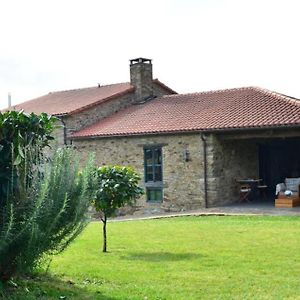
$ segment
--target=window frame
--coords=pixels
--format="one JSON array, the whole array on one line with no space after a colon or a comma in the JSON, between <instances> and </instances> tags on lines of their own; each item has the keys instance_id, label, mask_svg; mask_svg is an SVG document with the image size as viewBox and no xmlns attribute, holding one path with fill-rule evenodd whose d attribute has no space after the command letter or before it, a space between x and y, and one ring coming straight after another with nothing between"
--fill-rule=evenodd
<instances>
[{"instance_id":1,"label":"window frame","mask_svg":"<svg viewBox=\"0 0 300 300\"><path fill-rule=\"evenodd\" d=\"M144 147L144 173L145 183L158 183L163 182L163 160L162 147L160 146L150 146L148 147ZM160 164L156 164L155 161L155 157L154 150L156 150L159 149L160 151L160 159L161 163ZM160 168L161 180L156 180L155 172L155 168L159 166ZM151 158L152 162L149 166L147 163L146 155L146 151L148 151L151 150ZM152 167L152 176L153 180L149 180L147 177L147 167L150 166Z\"/></svg>"},{"instance_id":2,"label":"window frame","mask_svg":"<svg viewBox=\"0 0 300 300\"><path fill-rule=\"evenodd\" d=\"M145 145L144 148L144 179L146 190L146 201L150 203L156 203L163 202L163 152L162 145ZM161 194L161 199L149 200L149 192L152 190L159 190ZM160 164L155 163L155 156L154 151L156 150L159 149L160 151ZM153 180L149 180L147 177L147 167L148 167L151 166L152 168L152 176ZM146 151L148 151L151 150L151 165L147 164ZM160 180L156 180L155 175L155 169L156 167L160 167Z\"/></svg>"},{"instance_id":3,"label":"window frame","mask_svg":"<svg viewBox=\"0 0 300 300\"><path fill-rule=\"evenodd\" d=\"M152 203L159 203L163 201L163 188L161 187L146 187L146 201ZM151 191L160 191L161 198L156 198L158 199L151 200L149 196Z\"/></svg>"}]
</instances>

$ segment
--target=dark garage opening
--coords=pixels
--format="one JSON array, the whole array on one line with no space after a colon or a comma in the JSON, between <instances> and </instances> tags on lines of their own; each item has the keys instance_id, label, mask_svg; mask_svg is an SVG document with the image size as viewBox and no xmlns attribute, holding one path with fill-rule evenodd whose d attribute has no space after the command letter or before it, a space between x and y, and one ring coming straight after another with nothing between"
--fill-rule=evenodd
<instances>
[{"instance_id":1,"label":"dark garage opening","mask_svg":"<svg viewBox=\"0 0 300 300\"><path fill-rule=\"evenodd\" d=\"M291 139L267 140L259 144L259 175L263 180L264 184L268 186L267 192L268 198L274 200L275 196L275 188L278 183L284 182L285 178L295 178L300 177L300 138Z\"/></svg>"}]
</instances>

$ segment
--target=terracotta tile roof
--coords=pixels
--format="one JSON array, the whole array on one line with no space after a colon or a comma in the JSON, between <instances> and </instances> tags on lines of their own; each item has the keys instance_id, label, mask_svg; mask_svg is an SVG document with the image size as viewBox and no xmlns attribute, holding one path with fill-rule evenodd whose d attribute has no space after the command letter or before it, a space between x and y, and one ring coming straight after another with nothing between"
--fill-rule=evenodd
<instances>
[{"instance_id":1,"label":"terracotta tile roof","mask_svg":"<svg viewBox=\"0 0 300 300\"><path fill-rule=\"evenodd\" d=\"M255 87L242 88L187 94L170 95L157 98L143 104L138 105L134 105L102 120L95 124L73 134L74 138L102 136L133 135L137 135L173 132L206 131L243 128L255 128L289 126L300 126L300 100L277 93Z\"/></svg>"},{"instance_id":2,"label":"terracotta tile roof","mask_svg":"<svg viewBox=\"0 0 300 300\"><path fill-rule=\"evenodd\" d=\"M56 92L52 92L46 95L25 102L12 107L16 110L20 110L22 109L27 112L33 112L37 113L46 112L52 115L61 115L72 114L85 109L91 106L98 104L134 91L134 87L128 83L120 83L118 84L106 85L99 87L94 87L70 90Z\"/></svg>"}]
</instances>

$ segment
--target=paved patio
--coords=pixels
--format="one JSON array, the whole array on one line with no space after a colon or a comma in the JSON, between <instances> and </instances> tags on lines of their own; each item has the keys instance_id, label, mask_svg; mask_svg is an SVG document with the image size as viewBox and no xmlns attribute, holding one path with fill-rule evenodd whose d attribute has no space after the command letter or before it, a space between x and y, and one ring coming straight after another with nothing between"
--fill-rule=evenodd
<instances>
[{"instance_id":1,"label":"paved patio","mask_svg":"<svg viewBox=\"0 0 300 300\"><path fill-rule=\"evenodd\" d=\"M163 213L159 212L155 213L147 213L134 215L130 215L117 217L110 221L124 221L142 219L153 219L173 217L186 216L198 216L221 215L261 215L284 216L300 216L300 207L288 208L275 208L273 200L272 202L263 202L241 203L237 203L229 205L196 210L190 211L186 211L175 213Z\"/></svg>"}]
</instances>

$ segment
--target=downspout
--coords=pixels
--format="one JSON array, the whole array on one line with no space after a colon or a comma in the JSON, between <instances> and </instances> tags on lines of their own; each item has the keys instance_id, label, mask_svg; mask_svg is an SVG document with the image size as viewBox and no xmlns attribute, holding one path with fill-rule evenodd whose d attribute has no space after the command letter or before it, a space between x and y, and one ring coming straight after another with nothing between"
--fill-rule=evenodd
<instances>
[{"instance_id":1,"label":"downspout","mask_svg":"<svg viewBox=\"0 0 300 300\"><path fill-rule=\"evenodd\" d=\"M203 154L204 172L204 192L205 208L208 208L208 190L207 173L207 140L203 133L201 133L201 139L203 143Z\"/></svg>"},{"instance_id":2,"label":"downspout","mask_svg":"<svg viewBox=\"0 0 300 300\"><path fill-rule=\"evenodd\" d=\"M60 120L63 125L63 139L64 145L67 145L67 131L66 124L63 119L62 117Z\"/></svg>"}]
</instances>

